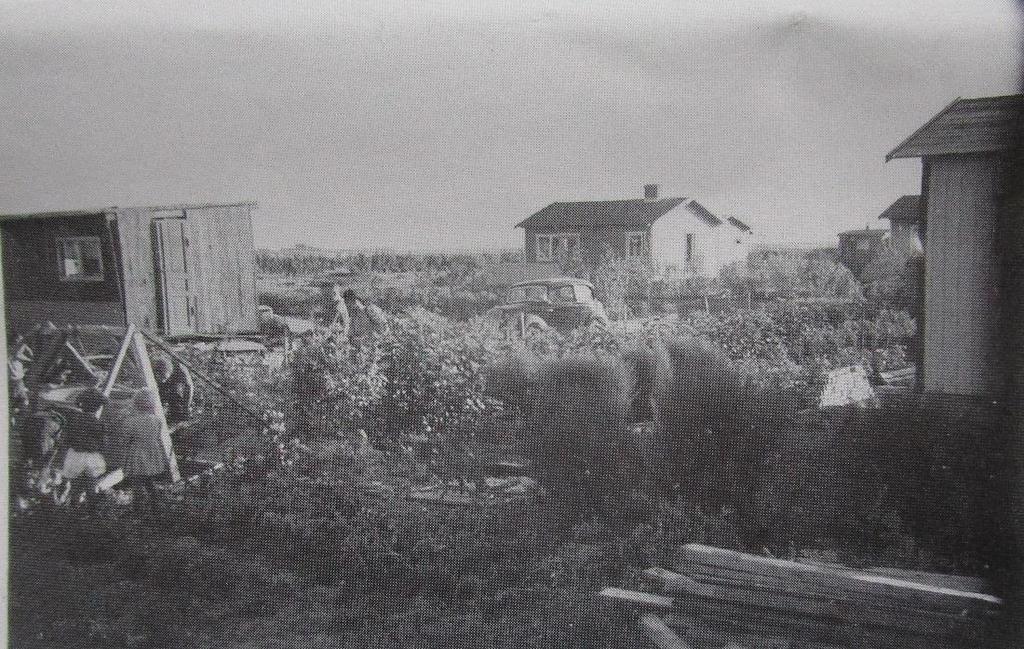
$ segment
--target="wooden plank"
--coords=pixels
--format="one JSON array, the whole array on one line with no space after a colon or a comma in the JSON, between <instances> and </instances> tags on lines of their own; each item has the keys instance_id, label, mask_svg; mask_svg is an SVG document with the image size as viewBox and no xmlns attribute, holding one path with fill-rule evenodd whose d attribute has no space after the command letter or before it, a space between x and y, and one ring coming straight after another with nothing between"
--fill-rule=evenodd
<instances>
[{"instance_id":1,"label":"wooden plank","mask_svg":"<svg viewBox=\"0 0 1024 649\"><path fill-rule=\"evenodd\" d=\"M126 332L122 340L113 364L108 374L101 390L104 396L109 397L134 338L135 328L133 324L129 324Z\"/></svg>"},{"instance_id":2,"label":"wooden plank","mask_svg":"<svg viewBox=\"0 0 1024 649\"><path fill-rule=\"evenodd\" d=\"M764 557L696 544L688 544L681 549L682 558L677 570L682 573L711 574L720 573L737 578L780 578L810 592L831 592L837 588L850 592L930 606L960 610L974 603L996 608L1003 602L993 595L963 591L891 577L854 571L839 571L834 569L768 557Z\"/></svg>"},{"instance_id":3,"label":"wooden plank","mask_svg":"<svg viewBox=\"0 0 1024 649\"><path fill-rule=\"evenodd\" d=\"M85 358L82 355L69 340L65 340L65 346L77 363L94 379L98 377L96 368Z\"/></svg>"},{"instance_id":4,"label":"wooden plank","mask_svg":"<svg viewBox=\"0 0 1024 649\"><path fill-rule=\"evenodd\" d=\"M832 598L812 596L797 592L773 591L753 588L747 585L734 586L700 583L685 577L666 582L666 592L674 596L677 604L685 601L701 603L706 607L723 603L759 612L765 616L781 614L818 620L831 624L863 625L938 635L949 635L981 625L981 620L924 610L903 609L864 601L852 601L838 597Z\"/></svg>"},{"instance_id":5,"label":"wooden plank","mask_svg":"<svg viewBox=\"0 0 1024 649\"><path fill-rule=\"evenodd\" d=\"M738 642L757 645L752 639L770 640L789 639L801 647L816 645L851 647L874 647L892 649L904 649L908 647L947 649L986 645L982 640L969 641L970 635L949 638L933 635L925 635L901 629L881 629L859 624L814 618L723 602L693 601L677 598L675 611L665 616L665 624L697 642L697 635L691 635L692 620L703 626L705 636L715 635ZM725 643L714 642L703 646L721 646Z\"/></svg>"},{"instance_id":6,"label":"wooden plank","mask_svg":"<svg viewBox=\"0 0 1024 649\"><path fill-rule=\"evenodd\" d=\"M619 603L637 606L643 608L668 611L673 610L675 602L673 598L664 596L647 593L628 590L616 587L606 587L598 595Z\"/></svg>"},{"instance_id":7,"label":"wooden plank","mask_svg":"<svg viewBox=\"0 0 1024 649\"><path fill-rule=\"evenodd\" d=\"M692 649L692 645L686 642L664 623L661 618L652 613L646 613L641 616L639 622L641 628L654 645L659 649Z\"/></svg>"},{"instance_id":8,"label":"wooden plank","mask_svg":"<svg viewBox=\"0 0 1024 649\"><path fill-rule=\"evenodd\" d=\"M158 384L152 370L144 336L141 332L136 332L132 337L132 346L135 358L147 389L152 390L155 395L159 394ZM158 406L155 410L161 426L161 440L168 462L170 475L173 482L178 482L181 478L167 422L162 408Z\"/></svg>"},{"instance_id":9,"label":"wooden plank","mask_svg":"<svg viewBox=\"0 0 1024 649\"><path fill-rule=\"evenodd\" d=\"M126 324L133 324L145 328L155 327L158 323L156 300L156 283L152 244L150 220L151 212L143 208L133 208L119 211L116 218L116 228L118 239L118 249L121 265L121 273Z\"/></svg>"},{"instance_id":10,"label":"wooden plank","mask_svg":"<svg viewBox=\"0 0 1024 649\"><path fill-rule=\"evenodd\" d=\"M889 576L910 581L962 591L993 595L990 584L984 579L977 577L888 568L873 567L859 570L858 572L871 573Z\"/></svg>"}]
</instances>

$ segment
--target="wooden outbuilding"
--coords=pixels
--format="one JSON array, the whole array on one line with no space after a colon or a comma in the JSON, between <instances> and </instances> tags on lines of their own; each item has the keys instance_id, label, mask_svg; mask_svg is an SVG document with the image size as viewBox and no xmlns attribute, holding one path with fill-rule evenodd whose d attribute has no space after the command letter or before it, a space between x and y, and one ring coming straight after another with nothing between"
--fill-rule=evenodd
<instances>
[{"instance_id":1,"label":"wooden outbuilding","mask_svg":"<svg viewBox=\"0 0 1024 649\"><path fill-rule=\"evenodd\" d=\"M255 260L252 225L253 202L219 204L195 204L0 215L7 328L23 332L40 323L124 326L131 324L167 336L184 336L258 331L255 289Z\"/></svg>"},{"instance_id":2,"label":"wooden outbuilding","mask_svg":"<svg viewBox=\"0 0 1024 649\"><path fill-rule=\"evenodd\" d=\"M955 100L888 154L887 158L922 158L921 192L918 209L918 227L925 246L924 277L923 343L919 372L925 392L982 397L994 397L1007 385L1003 350L1001 272L1005 262L1004 249L1021 217L1010 201L1012 158L1018 139L1024 95Z\"/></svg>"}]
</instances>

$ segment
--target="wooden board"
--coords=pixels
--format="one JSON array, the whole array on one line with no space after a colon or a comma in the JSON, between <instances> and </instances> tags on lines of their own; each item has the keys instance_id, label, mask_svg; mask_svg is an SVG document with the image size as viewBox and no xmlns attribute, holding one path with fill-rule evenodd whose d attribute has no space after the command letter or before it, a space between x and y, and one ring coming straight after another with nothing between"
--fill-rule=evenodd
<instances>
[{"instance_id":1,"label":"wooden board","mask_svg":"<svg viewBox=\"0 0 1024 649\"><path fill-rule=\"evenodd\" d=\"M627 604L647 609L670 611L674 608L675 602L673 598L665 596L629 590L616 587L607 587L600 592L598 596L623 604Z\"/></svg>"},{"instance_id":2,"label":"wooden board","mask_svg":"<svg viewBox=\"0 0 1024 649\"><path fill-rule=\"evenodd\" d=\"M118 238L118 250L121 262L121 276L124 295L124 311L126 320L123 324L130 323L145 329L156 329L158 322L158 317L156 305L156 284L150 225L150 210L142 208L130 208L118 212L115 225Z\"/></svg>"},{"instance_id":3,"label":"wooden board","mask_svg":"<svg viewBox=\"0 0 1024 649\"><path fill-rule=\"evenodd\" d=\"M144 336L139 331L133 335L133 353L147 389L151 390L155 394L159 394L158 385L152 370ZM154 410L161 424L161 442L167 457L170 475L172 482L178 482L181 478L169 430L162 407L158 407Z\"/></svg>"},{"instance_id":4,"label":"wooden board","mask_svg":"<svg viewBox=\"0 0 1024 649\"><path fill-rule=\"evenodd\" d=\"M659 649L692 649L692 645L686 642L674 631L666 625L662 619L653 613L642 614L639 622L642 629L654 645Z\"/></svg>"}]
</instances>

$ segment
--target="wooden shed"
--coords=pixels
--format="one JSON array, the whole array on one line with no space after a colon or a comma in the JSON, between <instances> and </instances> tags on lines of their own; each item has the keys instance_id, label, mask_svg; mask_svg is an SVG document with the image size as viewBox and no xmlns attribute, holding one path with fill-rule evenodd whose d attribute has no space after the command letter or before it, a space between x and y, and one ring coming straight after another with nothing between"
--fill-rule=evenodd
<instances>
[{"instance_id":1,"label":"wooden shed","mask_svg":"<svg viewBox=\"0 0 1024 649\"><path fill-rule=\"evenodd\" d=\"M984 397L995 396L1007 385L1001 345L1001 273L1004 247L1014 228L1020 228L1020 215L1010 207L1009 196L1013 151L1016 147L1024 95L955 100L888 154L887 158L922 158L922 175L918 225L925 244L924 297L922 354L919 363L919 375L925 392Z\"/></svg>"},{"instance_id":2,"label":"wooden shed","mask_svg":"<svg viewBox=\"0 0 1024 649\"><path fill-rule=\"evenodd\" d=\"M253 202L120 208L0 215L7 326L22 332L41 322L122 326L130 324L168 336L253 332L258 329L255 293L255 268L252 219Z\"/></svg>"}]
</instances>

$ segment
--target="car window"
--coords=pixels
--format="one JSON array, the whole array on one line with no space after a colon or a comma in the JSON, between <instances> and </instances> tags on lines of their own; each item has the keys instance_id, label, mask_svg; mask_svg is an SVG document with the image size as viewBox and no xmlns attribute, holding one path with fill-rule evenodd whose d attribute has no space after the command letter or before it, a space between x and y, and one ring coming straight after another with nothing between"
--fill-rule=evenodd
<instances>
[{"instance_id":1,"label":"car window","mask_svg":"<svg viewBox=\"0 0 1024 649\"><path fill-rule=\"evenodd\" d=\"M548 291L546 286L542 285L526 285L513 288L510 292L509 299L510 302L536 301L546 301L548 298Z\"/></svg>"},{"instance_id":2,"label":"car window","mask_svg":"<svg viewBox=\"0 0 1024 649\"><path fill-rule=\"evenodd\" d=\"M593 300L593 292L590 286L583 285L576 285L575 288L576 299L580 302L588 302Z\"/></svg>"},{"instance_id":3,"label":"car window","mask_svg":"<svg viewBox=\"0 0 1024 649\"><path fill-rule=\"evenodd\" d=\"M553 301L563 303L572 303L576 301L574 289L572 285L558 287L552 290L552 297Z\"/></svg>"}]
</instances>

